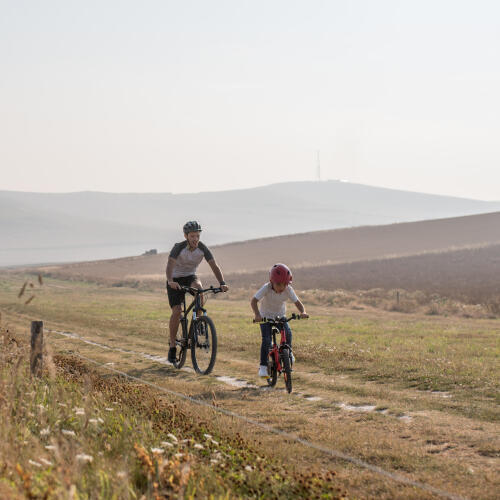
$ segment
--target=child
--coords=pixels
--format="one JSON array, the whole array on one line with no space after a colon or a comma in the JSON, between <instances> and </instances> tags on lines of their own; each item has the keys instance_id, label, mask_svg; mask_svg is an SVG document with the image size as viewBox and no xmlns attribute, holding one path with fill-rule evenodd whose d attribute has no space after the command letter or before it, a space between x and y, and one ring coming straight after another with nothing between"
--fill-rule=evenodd
<instances>
[{"instance_id":1,"label":"child","mask_svg":"<svg viewBox=\"0 0 500 500\"><path fill-rule=\"evenodd\" d=\"M271 280L262 286L256 293L251 301L251 306L255 315L254 322L261 322L263 318L267 318L272 319L285 316L286 310L285 304L288 298L293 301L300 313L301 318L309 318L303 305L296 295L291 285L292 278L292 274L289 268L285 264L278 263L271 268L269 276ZM271 325L267 323L260 324L262 337L259 373L259 377L268 377L267 366L267 361L269 350L271 346ZM285 331L288 345L292 346L292 333L288 324L289 323L285 323ZM258 303L262 299L259 310Z\"/></svg>"}]
</instances>

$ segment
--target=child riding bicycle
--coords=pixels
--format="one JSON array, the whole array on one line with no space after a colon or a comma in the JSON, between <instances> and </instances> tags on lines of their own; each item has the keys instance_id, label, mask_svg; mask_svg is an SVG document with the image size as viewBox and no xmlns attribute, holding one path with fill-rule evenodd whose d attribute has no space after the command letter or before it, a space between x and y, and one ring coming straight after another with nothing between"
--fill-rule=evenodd
<instances>
[{"instance_id":1,"label":"child riding bicycle","mask_svg":"<svg viewBox=\"0 0 500 500\"><path fill-rule=\"evenodd\" d=\"M308 318L309 316L306 312L303 304L298 298L290 284L292 281L292 274L289 268L285 264L277 263L271 269L269 275L269 281L260 288L255 294L251 301L251 306L255 315L254 322L260 322L265 318L273 318L285 316L286 308L286 301L289 299L294 303L298 310L301 318ZM267 361L269 350L271 346L271 325L267 323L260 323L262 338L260 356L259 377L268 377L267 366ZM288 344L291 348L292 342L292 333L288 323L284 323L285 330ZM258 302L262 301L259 309Z\"/></svg>"},{"instance_id":2,"label":"child riding bicycle","mask_svg":"<svg viewBox=\"0 0 500 500\"><path fill-rule=\"evenodd\" d=\"M166 270L166 284L169 302L172 312L169 323L169 344L168 361L173 363L176 358L176 346L175 341L181 315L181 306L185 293L181 286L202 289L202 283L196 275L196 271L203 258L206 259L221 287L224 292L228 290L221 271L208 247L200 241L201 225L196 221L189 221L183 227L184 236L185 240L174 245L169 255Z\"/></svg>"}]
</instances>

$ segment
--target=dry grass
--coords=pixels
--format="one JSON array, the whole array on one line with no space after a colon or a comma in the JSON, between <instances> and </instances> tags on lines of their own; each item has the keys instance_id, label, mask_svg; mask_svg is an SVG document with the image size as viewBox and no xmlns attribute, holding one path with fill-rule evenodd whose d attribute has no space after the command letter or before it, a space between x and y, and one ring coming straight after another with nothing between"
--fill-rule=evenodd
<instances>
[{"instance_id":1,"label":"dry grass","mask_svg":"<svg viewBox=\"0 0 500 500\"><path fill-rule=\"evenodd\" d=\"M218 327L220 343L214 377L199 377L190 372L178 371L144 358L140 353L165 355L168 310L164 295L135 289L97 286L86 283L47 280L39 297L26 307L16 297L24 278L0 280L0 307L15 325L28 324L29 318L43 318L51 329L74 331L91 341L107 345L108 349L49 333L46 340L56 351L74 351L175 391L186 393L332 448L451 492L474 498L495 498L498 482L498 381L498 320L397 312L353 304L341 295L330 306L328 294L316 296L314 306L304 297L313 318L292 325L297 363L294 375L294 393L290 396L283 392L281 379L277 391L263 391L256 376L259 343L258 328L252 325L248 300L212 300L207 306ZM246 444L259 441L259 454L300 473L304 463L336 472L335 485L348 491L351 497L408 498L426 498L425 493L395 484L282 439L224 417L175 402L181 414L194 415L211 424L210 433L228 439L240 432ZM232 387L217 379L218 375L231 376L257 386L244 388ZM372 405L376 411L346 410L349 406ZM380 291L372 291L365 300L380 300ZM321 399L308 400L306 395Z\"/></svg>"}]
</instances>

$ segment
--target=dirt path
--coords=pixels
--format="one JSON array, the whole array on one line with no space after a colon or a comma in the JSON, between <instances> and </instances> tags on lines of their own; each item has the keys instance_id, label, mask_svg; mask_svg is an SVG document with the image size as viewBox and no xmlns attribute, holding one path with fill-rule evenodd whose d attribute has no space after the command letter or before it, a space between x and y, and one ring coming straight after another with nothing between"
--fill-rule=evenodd
<instances>
[{"instance_id":1,"label":"dirt path","mask_svg":"<svg viewBox=\"0 0 500 500\"><path fill-rule=\"evenodd\" d=\"M453 394L404 390L389 384L366 383L346 374L328 375L299 363L294 368L294 392L290 395L285 392L283 381L278 379L277 388L271 389L255 375L255 363L241 359L236 359L224 352L219 353L214 373L207 377L200 377L187 367L179 372L167 363L163 352L146 341L142 343L121 338L117 347L117 331L67 331L67 326L48 323L46 339L50 351L73 352L162 387L193 397L317 444L367 462L383 469L432 486L459 496L473 498L494 498L498 487L498 425L466 418L446 410L456 405ZM391 498L402 495L411 498L433 498L435 494L408 487L320 452L283 439L249 425L245 432L253 439L261 441L263 447L293 462L306 460L334 470L347 489L355 494ZM9 316L12 322L19 325L27 325L27 316ZM437 409L428 410L430 400ZM241 431L241 421L234 424Z\"/></svg>"}]
</instances>

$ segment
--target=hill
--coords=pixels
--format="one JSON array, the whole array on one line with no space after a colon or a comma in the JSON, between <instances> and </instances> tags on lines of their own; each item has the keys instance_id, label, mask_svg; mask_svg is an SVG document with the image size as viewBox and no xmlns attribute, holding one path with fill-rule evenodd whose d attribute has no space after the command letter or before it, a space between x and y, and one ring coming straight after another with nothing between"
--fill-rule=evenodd
<instances>
[{"instance_id":1,"label":"hill","mask_svg":"<svg viewBox=\"0 0 500 500\"><path fill-rule=\"evenodd\" d=\"M41 263L91 260L140 254L151 247L167 252L174 241L182 237L180 229L185 220L198 219L208 230L204 235L205 242L210 245L272 236L368 225L374 225L485 213L500 210L500 202L489 202L401 191L335 181L283 183L249 189L204 193L176 194L121 194L86 192L56 194L0 191L0 233L2 237L2 247L0 251L0 266Z\"/></svg>"},{"instance_id":2,"label":"hill","mask_svg":"<svg viewBox=\"0 0 500 500\"><path fill-rule=\"evenodd\" d=\"M226 275L230 276L235 283L253 283L251 276L255 272L255 281L260 282L271 264L280 260L292 266L297 277L299 268L305 269L299 273L307 276L311 267L316 268L315 275L326 269L330 270L322 282L327 289L333 286L339 287L338 281L329 279L330 271L335 272L335 265L370 261L440 252L448 252L461 249L488 247L500 244L500 212L487 214L436 220L323 231L261 239L215 246L213 250ZM43 267L43 271L59 277L85 279L100 281L152 281L163 282L167 254L163 254ZM202 275L208 273L208 267L205 263L200 269ZM320 286L312 284L313 289Z\"/></svg>"}]
</instances>

